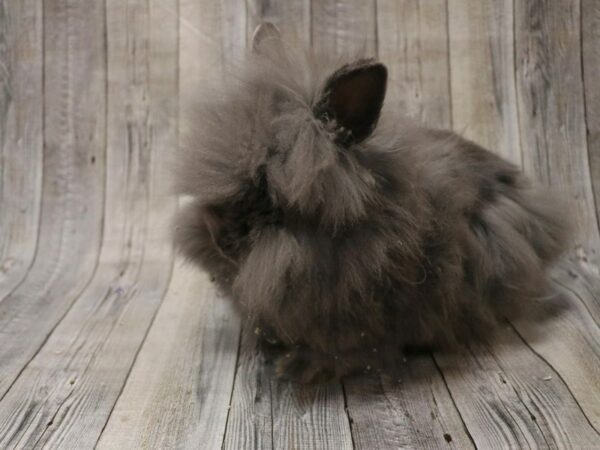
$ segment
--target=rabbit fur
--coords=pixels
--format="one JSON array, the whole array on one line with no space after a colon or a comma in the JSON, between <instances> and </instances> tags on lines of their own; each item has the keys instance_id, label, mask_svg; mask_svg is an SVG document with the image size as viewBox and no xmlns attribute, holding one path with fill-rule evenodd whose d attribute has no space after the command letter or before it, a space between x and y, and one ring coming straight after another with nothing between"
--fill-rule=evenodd
<instances>
[{"instance_id":1,"label":"rabbit fur","mask_svg":"<svg viewBox=\"0 0 600 450\"><path fill-rule=\"evenodd\" d=\"M388 70L376 60L359 58L345 62L320 56L282 41L275 26L264 24L256 31L252 51L236 76L214 96L200 94L199 104L190 116L191 129L179 154L175 173L177 192L191 197L175 218L175 240L178 251L212 275L220 288L230 297L250 330L275 353L278 376L305 382L325 380L360 370L382 369L401 359L402 351L412 348L451 348L458 343L490 335L497 318L510 313L530 299L543 296L547 291L545 268L564 250L569 228L559 204L544 191L531 185L516 166L450 131L425 128L403 119L399 111L383 108Z\"/></svg>"}]
</instances>

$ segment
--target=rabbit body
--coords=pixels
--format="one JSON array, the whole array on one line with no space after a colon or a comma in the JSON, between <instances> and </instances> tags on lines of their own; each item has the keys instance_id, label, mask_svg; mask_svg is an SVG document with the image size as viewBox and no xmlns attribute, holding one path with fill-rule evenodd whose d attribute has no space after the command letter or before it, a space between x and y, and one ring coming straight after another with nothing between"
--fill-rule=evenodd
<instances>
[{"instance_id":1,"label":"rabbit body","mask_svg":"<svg viewBox=\"0 0 600 450\"><path fill-rule=\"evenodd\" d=\"M544 268L564 250L568 227L561 211L543 191L530 185L517 167L452 132L424 128L402 119L397 112L383 108L387 70L374 60L359 59L349 64L336 63L284 45L270 27L267 40L255 43L255 51L233 85L228 85L215 100L205 100L191 116L192 127L177 170L178 192L192 197L175 219L175 241L180 252L209 272L233 301L249 328L278 353L277 368L279 375L307 382L395 364L407 347L450 347L458 342L489 335L498 316L514 310L529 298L544 295L546 287Z\"/></svg>"}]
</instances>

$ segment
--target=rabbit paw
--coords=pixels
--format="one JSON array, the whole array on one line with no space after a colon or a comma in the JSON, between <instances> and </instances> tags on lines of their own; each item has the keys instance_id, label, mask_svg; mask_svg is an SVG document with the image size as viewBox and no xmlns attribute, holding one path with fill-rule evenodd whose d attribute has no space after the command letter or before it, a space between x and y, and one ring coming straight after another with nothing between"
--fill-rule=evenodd
<instances>
[{"instance_id":1,"label":"rabbit paw","mask_svg":"<svg viewBox=\"0 0 600 450\"><path fill-rule=\"evenodd\" d=\"M278 378L306 384L313 383L323 383L335 379L335 368L330 364L321 358L316 357L305 351L297 350L293 350L283 354L275 361L275 370Z\"/></svg>"}]
</instances>

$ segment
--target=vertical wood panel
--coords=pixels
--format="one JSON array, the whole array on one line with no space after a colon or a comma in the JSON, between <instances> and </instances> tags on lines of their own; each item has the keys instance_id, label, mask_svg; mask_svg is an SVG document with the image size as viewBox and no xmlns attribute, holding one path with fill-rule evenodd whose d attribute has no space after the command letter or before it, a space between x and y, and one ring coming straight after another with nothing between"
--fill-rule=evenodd
<instances>
[{"instance_id":1,"label":"vertical wood panel","mask_svg":"<svg viewBox=\"0 0 600 450\"><path fill-rule=\"evenodd\" d=\"M578 242L591 259L598 259L598 232L592 192L586 139L581 64L579 1L569 0L558 2L543 0L516 0L516 33L515 38L519 115L525 170L546 184L568 195L571 203L574 207L574 218L578 227Z\"/></svg>"},{"instance_id":2,"label":"vertical wood panel","mask_svg":"<svg viewBox=\"0 0 600 450\"><path fill-rule=\"evenodd\" d=\"M292 448L487 447L594 448L600 437L600 393L593 389L600 378L599 238L596 207L600 193L600 97L597 78L600 68L600 8L595 0L516 0L472 2L447 0L298 0L109 0L88 3L69 0L0 2L0 447L90 448L99 440L99 448ZM170 281L171 254L166 225L175 203L164 195L167 179L162 170L176 153L179 121L194 98L194 85L223 78L244 57L247 39L262 20L274 21L283 32L332 55L377 54L391 68L387 103L433 127L451 127L514 162L546 184L566 193L575 207L578 235L575 251L552 272L561 296L541 303L537 317L520 319L502 329L495 345L477 345L456 354L409 358L396 380L373 375L322 386L300 386L276 380L262 356L250 347L237 358L241 323L202 273L178 264ZM568 310L548 320L558 304L568 305Z\"/></svg>"},{"instance_id":3,"label":"vertical wood panel","mask_svg":"<svg viewBox=\"0 0 600 450\"><path fill-rule=\"evenodd\" d=\"M170 244L166 238L164 216L173 211L173 201L165 196L163 168L168 148L176 149L177 79L177 14L175 4L109 0L107 4L107 34L104 33L104 10L95 18L102 32L96 44L101 51L108 50L107 101L108 105L107 142L107 190L103 245L97 272L80 297L22 373L2 401L0 409L1 445L44 446L66 448L90 448L96 442L120 392L149 325L162 298L170 273ZM72 82L84 84L87 79L75 77ZM85 50L91 44L73 43ZM77 24L82 27L86 23L77 15ZM95 68L104 76L104 66ZM85 163L95 164L92 157ZM67 12L72 11L73 5L68 5ZM108 37L107 46L101 39Z\"/></svg>"},{"instance_id":4,"label":"vertical wood panel","mask_svg":"<svg viewBox=\"0 0 600 450\"><path fill-rule=\"evenodd\" d=\"M415 118L430 126L440 128L451 128L451 117L449 84L448 37L446 9L446 0L423 1L419 0L378 0L377 4L378 58L388 66L389 72L388 90L385 102L388 107L399 108L402 113Z\"/></svg>"},{"instance_id":5,"label":"vertical wood panel","mask_svg":"<svg viewBox=\"0 0 600 450\"><path fill-rule=\"evenodd\" d=\"M36 247L39 221L42 171L43 124L43 70L42 3L35 1L0 3L0 236L0 301L16 287L25 276L33 260Z\"/></svg>"},{"instance_id":6,"label":"vertical wood panel","mask_svg":"<svg viewBox=\"0 0 600 450\"><path fill-rule=\"evenodd\" d=\"M548 313L552 312L552 304L540 302L535 315L518 321L518 328L527 340L525 347L517 345L518 339L511 329L501 331L500 340L483 353L472 354L473 361L464 355L451 357L436 355L454 397L477 444L485 446L535 443L542 446L586 446L595 439L595 430L587 425L573 438L564 433L574 425L556 417L556 398L565 405L566 411L579 411L577 422L589 419L579 410L582 399L578 392L574 399L562 383L540 383L535 374L544 371L567 375L569 388L580 386L583 377L588 383L597 377L597 362L594 357L589 364L583 360L583 354L591 355L597 333L586 314L573 313L548 321ZM515 38L522 35L519 25L521 4L517 4L516 37L512 32L512 2L482 4L483 9L469 8L459 2L449 4L451 21L450 25L453 108L456 129L460 130L460 120L468 120L467 128L474 124L477 136L471 136L517 163L520 158L519 151L506 153L506 145L513 145L513 149L519 150L519 140L523 145L522 160L530 173L535 156L528 144L539 130L532 126L532 121L546 127L548 110L540 104L555 101L577 86L569 74L570 88L556 79L556 92L545 91L550 85L549 77L561 77L566 73L551 75L562 51L557 42L550 45L540 35L540 27L549 27L554 37L561 36L560 31L552 28L552 17L560 8L550 9L550 18L539 19L549 8L541 2L530 2L526 13L535 31L529 30L533 40L540 39L540 48L529 47L525 50ZM532 84L527 92L540 103L532 109L522 108L523 79L531 80L531 72L525 72L527 77L519 78L523 59L528 59L533 71L538 70L544 86ZM565 104L552 113L558 124L568 121ZM575 376L568 366L581 368L587 366L584 376ZM549 158L545 152L559 151L557 146L547 148L540 145L537 150ZM581 305L572 303L574 296L564 296L563 302L571 303L575 310L581 310ZM570 347L585 349L566 356L564 342ZM585 163L576 168L566 164L570 171L580 171L585 179ZM501 384L489 376L495 371L503 372ZM577 332L578 327L590 335L589 341ZM564 173L554 175L555 180L572 176ZM517 49L517 62L512 55L513 44ZM511 341L512 351L504 351L506 344ZM480 405L476 414L468 405ZM519 104L515 104L515 92L520 93ZM493 390L484 391L482 386L496 386ZM486 43L472 37L484 35ZM465 376L462 372L464 367L472 367ZM572 51L577 51L576 42L571 42ZM543 129L547 133L562 132L558 130ZM469 89L475 92L474 98L469 97ZM543 354L543 360L536 354L538 350ZM497 364L497 369L486 369ZM517 85L512 76L516 73Z\"/></svg>"},{"instance_id":7,"label":"vertical wood panel","mask_svg":"<svg viewBox=\"0 0 600 450\"><path fill-rule=\"evenodd\" d=\"M581 68L581 14L579 1L552 2L539 0L518 0L516 4L515 39L520 126L525 170L567 196L573 208L572 218L577 226L576 247L568 263L561 264L554 274L564 289L558 301L569 306L567 311L543 327L533 321L519 321L515 323L517 329L533 349L547 360L565 380L589 419L599 428L600 420L595 392L591 394L587 387L599 380L600 360L595 353L600 337L600 330L594 320L600 312L596 294L600 288L598 280L598 255L599 241L586 138L583 76Z\"/></svg>"},{"instance_id":8,"label":"vertical wood panel","mask_svg":"<svg viewBox=\"0 0 600 450\"><path fill-rule=\"evenodd\" d=\"M228 307L227 300L220 297L204 275L197 268L176 265L172 280L160 309L99 443L100 448L220 448L225 431L238 349L240 327L239 320ZM238 9L234 15L234 2L195 1L181 0L179 4L179 47L180 119L185 119L187 109L200 99L195 96L198 83L214 82L227 74L228 66L235 63L245 51L245 9Z\"/></svg>"},{"instance_id":9,"label":"vertical wood panel","mask_svg":"<svg viewBox=\"0 0 600 450\"><path fill-rule=\"evenodd\" d=\"M331 55L344 56L348 55L361 54L368 56L373 56L377 55L376 8L376 0L350 0L341 2L337 0L313 0L311 16L312 44L315 50Z\"/></svg>"},{"instance_id":10,"label":"vertical wood panel","mask_svg":"<svg viewBox=\"0 0 600 450\"><path fill-rule=\"evenodd\" d=\"M600 72L600 2L593 0L582 0L582 31L583 72L584 78L585 110L586 119L588 152L590 160L592 181L595 195L596 214L599 218L598 209L600 202L600 81L597 76Z\"/></svg>"},{"instance_id":11,"label":"vertical wood panel","mask_svg":"<svg viewBox=\"0 0 600 450\"><path fill-rule=\"evenodd\" d=\"M34 263L23 283L0 304L0 326L3 336L0 352L0 399L23 368L33 356L91 278L97 262L100 243L104 188L105 122L105 85L103 40L104 28L102 5L85 6L79 2L57 1L44 3L44 127L43 188L39 234L40 238Z\"/></svg>"},{"instance_id":12,"label":"vertical wood panel","mask_svg":"<svg viewBox=\"0 0 600 450\"><path fill-rule=\"evenodd\" d=\"M519 137L514 70L513 2L508 0L487 0L479 2L448 1L450 38L451 80L453 107L453 122L454 130L516 164L521 164L521 153Z\"/></svg>"}]
</instances>

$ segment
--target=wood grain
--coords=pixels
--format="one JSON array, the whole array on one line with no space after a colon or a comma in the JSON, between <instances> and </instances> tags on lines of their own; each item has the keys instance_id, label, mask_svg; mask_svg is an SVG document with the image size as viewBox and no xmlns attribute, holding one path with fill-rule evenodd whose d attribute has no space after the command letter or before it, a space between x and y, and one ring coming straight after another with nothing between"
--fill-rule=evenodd
<instances>
[{"instance_id":1,"label":"wood grain","mask_svg":"<svg viewBox=\"0 0 600 450\"><path fill-rule=\"evenodd\" d=\"M201 274L194 267L178 264L175 269L173 279L157 317L133 369L127 384L116 406L99 443L99 448L115 449L126 448L194 448L213 449L221 446L225 429L238 349L239 322L225 299L219 297L206 276Z\"/></svg>"},{"instance_id":2,"label":"wood grain","mask_svg":"<svg viewBox=\"0 0 600 450\"><path fill-rule=\"evenodd\" d=\"M92 3L72 0L0 0L0 448L9 448L331 448L597 448L600 437L600 321L600 238L597 207L600 195L600 8L596 0L515 0L471 2L448 0L104 0ZM201 271L173 261L167 223L177 205L165 192L169 178L163 170L177 154L178 136L186 130L187 107L198 100L196 86L225 79L247 52L246 45L256 25L265 19L276 24L284 35L336 56L377 55L389 68L390 81L386 105L433 127L450 127L516 163L545 186L568 197L577 231L570 253L550 271L557 295L537 302L528 316L505 323L495 340L450 353L409 357L396 376L357 376L324 386L301 386L276 380L269 365L247 337L240 338L240 320Z\"/></svg>"},{"instance_id":3,"label":"wood grain","mask_svg":"<svg viewBox=\"0 0 600 450\"><path fill-rule=\"evenodd\" d=\"M530 347L517 336L510 325L501 329L495 342L490 346L476 345L458 355L436 355L436 359L444 373L457 404L477 446L482 448L521 447L533 446L539 448L592 448L599 437L565 383L548 362L532 352ZM565 431L579 429L576 433Z\"/></svg>"},{"instance_id":4,"label":"wood grain","mask_svg":"<svg viewBox=\"0 0 600 450\"><path fill-rule=\"evenodd\" d=\"M344 404L340 399L340 387L338 383L326 385L308 386L285 382L277 382L273 388L273 426L274 448L339 449L353 449L349 420L344 411Z\"/></svg>"},{"instance_id":5,"label":"wood grain","mask_svg":"<svg viewBox=\"0 0 600 450\"><path fill-rule=\"evenodd\" d=\"M311 40L313 48L317 51L336 56L348 56L363 55L372 57L377 55L377 33L376 29L377 23L375 19L377 4L375 0L350 0L342 2L335 0L321 0L311 2Z\"/></svg>"},{"instance_id":6,"label":"wood grain","mask_svg":"<svg viewBox=\"0 0 600 450\"><path fill-rule=\"evenodd\" d=\"M517 103L516 99L513 23L514 19L513 2L507 1L486 0L479 2L448 2L448 15L450 43L452 105L453 127L458 132L516 164L521 164L521 157Z\"/></svg>"},{"instance_id":7,"label":"wood grain","mask_svg":"<svg viewBox=\"0 0 600 450\"><path fill-rule=\"evenodd\" d=\"M98 258L102 225L104 182L105 122L105 87L102 9L100 3L91 8L77 2L59 1L44 4L44 143L42 198L39 233L40 237L34 262L24 281L0 305L0 327L3 336L0 348L0 398L4 395L24 367L35 354L61 318L88 283L95 269ZM90 44L85 48L75 44L82 41Z\"/></svg>"},{"instance_id":8,"label":"wood grain","mask_svg":"<svg viewBox=\"0 0 600 450\"><path fill-rule=\"evenodd\" d=\"M444 374L451 392L475 443L478 448L544 448L548 446L544 436L511 385L505 382L507 377L491 354L482 352L472 353L468 349L456 355L436 355L436 360Z\"/></svg>"},{"instance_id":9,"label":"wood grain","mask_svg":"<svg viewBox=\"0 0 600 450\"><path fill-rule=\"evenodd\" d=\"M43 109L39 107L43 102L43 65L42 4L35 1L3 2L0 6L0 212L0 297L0 301L16 288L24 278L32 263L36 249L40 210L42 171L43 129Z\"/></svg>"},{"instance_id":10,"label":"wood grain","mask_svg":"<svg viewBox=\"0 0 600 450\"><path fill-rule=\"evenodd\" d=\"M584 92L581 64L581 14L579 2L569 1L558 4L551 2L518 1L515 5L516 23L515 45L517 58L517 91L519 102L519 116L525 169L544 183L567 195L573 207L572 217L577 229L574 249L555 276L562 288L560 300L567 308L567 312L543 328L534 321L515 321L515 327L532 348L553 366L567 384L590 421L598 430L598 414L595 393L588 390L589 383L597 383L600 364L597 353L599 334L598 322L593 319L598 316L598 232L590 171L585 127Z\"/></svg>"},{"instance_id":11,"label":"wood grain","mask_svg":"<svg viewBox=\"0 0 600 450\"><path fill-rule=\"evenodd\" d=\"M567 0L559 3L542 0L516 0L515 5L515 39L517 91L524 169L546 185L566 195L573 206L573 217L578 230L577 242L591 259L597 262L599 237L592 190L586 138L580 43L581 37L579 1Z\"/></svg>"},{"instance_id":12,"label":"wood grain","mask_svg":"<svg viewBox=\"0 0 600 450\"><path fill-rule=\"evenodd\" d=\"M407 448L454 448L461 449L474 448L471 438L463 424L462 419L438 370L430 354L408 358L394 376L363 377L349 379L344 382L347 397L348 413L351 418L353 435L356 448L363 449Z\"/></svg>"},{"instance_id":13,"label":"wood grain","mask_svg":"<svg viewBox=\"0 0 600 450\"><path fill-rule=\"evenodd\" d=\"M388 90L386 94L386 107L399 108L402 113L430 126L438 128L452 128L451 113L447 21L445 0L424 1L416 0L378 0L377 5L377 26L378 58L387 65L389 72Z\"/></svg>"},{"instance_id":14,"label":"wood grain","mask_svg":"<svg viewBox=\"0 0 600 450\"><path fill-rule=\"evenodd\" d=\"M256 346L256 340L247 333L242 333L242 339L239 358L236 369L235 383L231 398L229 416L222 448L234 450L241 448L257 450L267 448L273 448L274 426L273 405L276 401L273 397L273 387L276 383L272 369L266 361L264 356Z\"/></svg>"},{"instance_id":15,"label":"wood grain","mask_svg":"<svg viewBox=\"0 0 600 450\"><path fill-rule=\"evenodd\" d=\"M177 17L174 13L170 19L144 2L111 2L107 3L108 44L98 46L108 51L107 99L109 107L107 129L107 189L103 247L95 276L38 353L29 363L3 399L0 410L0 446L89 448L96 442L128 375L130 368L163 296L170 273L170 245L165 237L167 229L164 219L173 209L174 201L165 196L164 174L160 172L166 158L164 148L176 148L177 79L176 75Z\"/></svg>"},{"instance_id":16,"label":"wood grain","mask_svg":"<svg viewBox=\"0 0 600 450\"><path fill-rule=\"evenodd\" d=\"M546 361L568 386L576 402L595 429L600 432L600 411L598 407L599 395L596 389L589 390L589 386L597 384L600 374L600 335L598 331L598 321L591 315L582 298L578 288L571 285L564 275L556 274L558 295L551 304L540 311L540 318L552 307L559 309L552 320L531 318L527 320L517 320L513 324L518 333L537 354ZM571 266L568 270L573 273Z\"/></svg>"},{"instance_id":17,"label":"wood grain","mask_svg":"<svg viewBox=\"0 0 600 450\"><path fill-rule=\"evenodd\" d=\"M218 448L222 444L226 426L239 344L240 324L226 300L220 297L203 273L194 267L177 265L163 304L136 361L128 381L99 442L100 448ZM179 76L181 99L185 98L188 104L181 104L180 117L185 117L186 107L197 100L194 96L197 83L216 82L213 77L226 75L227 65L235 63L236 56L245 53L245 34L228 34L228 27L246 23L245 15L233 22L226 20L228 4L216 5L212 2L181 2L179 11L181 19L179 23ZM171 405L164 405L167 399L172 399ZM230 36L237 36L238 42L232 41Z\"/></svg>"},{"instance_id":18,"label":"wood grain","mask_svg":"<svg viewBox=\"0 0 600 450\"><path fill-rule=\"evenodd\" d=\"M581 4L582 66L584 86L585 116L586 121L587 141L590 168L595 197L596 216L599 217L598 210L600 199L600 82L597 77L600 72L600 3L593 0L582 0Z\"/></svg>"}]
</instances>

